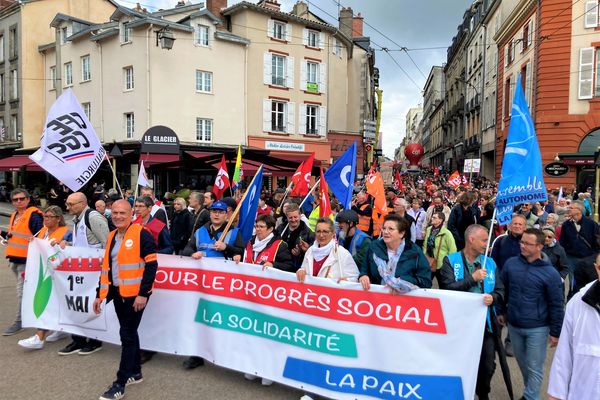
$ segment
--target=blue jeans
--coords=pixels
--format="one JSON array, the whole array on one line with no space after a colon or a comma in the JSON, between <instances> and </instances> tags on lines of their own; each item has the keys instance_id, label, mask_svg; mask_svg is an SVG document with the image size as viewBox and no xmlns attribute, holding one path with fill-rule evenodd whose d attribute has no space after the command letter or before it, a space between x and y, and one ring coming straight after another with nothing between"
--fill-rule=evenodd
<instances>
[{"instance_id":1,"label":"blue jeans","mask_svg":"<svg viewBox=\"0 0 600 400\"><path fill-rule=\"evenodd\" d=\"M518 328L508 324L508 330L511 338L514 354L522 374L525 387L523 397L527 400L536 400L540 399L540 391L544 374L544 363L546 358L549 327L547 326L535 328Z\"/></svg>"}]
</instances>

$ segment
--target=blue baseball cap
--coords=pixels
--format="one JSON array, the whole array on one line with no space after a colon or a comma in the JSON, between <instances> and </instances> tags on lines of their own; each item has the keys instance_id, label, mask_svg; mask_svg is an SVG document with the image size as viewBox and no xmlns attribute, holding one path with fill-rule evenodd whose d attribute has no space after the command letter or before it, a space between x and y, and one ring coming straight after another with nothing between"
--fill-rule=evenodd
<instances>
[{"instance_id":1,"label":"blue baseball cap","mask_svg":"<svg viewBox=\"0 0 600 400\"><path fill-rule=\"evenodd\" d=\"M227 211L227 204L222 201L216 201L210 206L210 210L216 210Z\"/></svg>"}]
</instances>

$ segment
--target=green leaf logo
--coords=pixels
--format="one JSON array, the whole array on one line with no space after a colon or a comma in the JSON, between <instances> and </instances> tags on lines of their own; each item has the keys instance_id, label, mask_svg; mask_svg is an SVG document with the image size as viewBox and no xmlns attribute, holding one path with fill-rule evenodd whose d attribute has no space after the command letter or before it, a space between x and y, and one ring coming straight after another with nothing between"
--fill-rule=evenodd
<instances>
[{"instance_id":1,"label":"green leaf logo","mask_svg":"<svg viewBox=\"0 0 600 400\"><path fill-rule=\"evenodd\" d=\"M33 304L33 308L36 318L39 318L44 311L49 301L52 288L52 280L50 276L45 276L45 271L43 261L40 255L40 263L39 268L38 281L34 297Z\"/></svg>"}]
</instances>

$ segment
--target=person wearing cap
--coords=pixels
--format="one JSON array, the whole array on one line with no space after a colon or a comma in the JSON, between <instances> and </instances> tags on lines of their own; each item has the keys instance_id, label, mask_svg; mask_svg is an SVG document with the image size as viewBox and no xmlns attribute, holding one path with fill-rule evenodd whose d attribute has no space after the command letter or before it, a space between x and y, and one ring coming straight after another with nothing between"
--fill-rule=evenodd
<instances>
[{"instance_id":1,"label":"person wearing cap","mask_svg":"<svg viewBox=\"0 0 600 400\"><path fill-rule=\"evenodd\" d=\"M198 260L204 257L210 257L232 259L236 256L243 256L245 246L241 235L238 228L233 227L222 237L229 218L228 213L228 207L226 203L222 201L214 201L210 207L210 221L198 229L194 234L194 241L190 240L183 252L183 256L189 256ZM191 356L182 363L185 369L193 369L203 365L204 361L201 357Z\"/></svg>"},{"instance_id":2,"label":"person wearing cap","mask_svg":"<svg viewBox=\"0 0 600 400\"><path fill-rule=\"evenodd\" d=\"M371 238L357 227L359 220L358 214L353 210L341 210L336 217L336 221L339 227L338 240L341 245L350 252L357 266L363 265L366 260L366 256L371 242Z\"/></svg>"},{"instance_id":3,"label":"person wearing cap","mask_svg":"<svg viewBox=\"0 0 600 400\"><path fill-rule=\"evenodd\" d=\"M554 227L547 225L541 229L545 236L545 242L542 250L548 257L552 265L556 268L564 282L569 274L571 267L570 262L563 247L561 246L556 237L556 233Z\"/></svg>"}]
</instances>

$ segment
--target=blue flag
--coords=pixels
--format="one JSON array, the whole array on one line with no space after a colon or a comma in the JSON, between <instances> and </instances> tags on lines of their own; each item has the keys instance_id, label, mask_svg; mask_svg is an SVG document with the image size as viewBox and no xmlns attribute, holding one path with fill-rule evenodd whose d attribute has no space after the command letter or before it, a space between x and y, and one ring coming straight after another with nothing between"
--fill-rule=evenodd
<instances>
[{"instance_id":1,"label":"blue flag","mask_svg":"<svg viewBox=\"0 0 600 400\"><path fill-rule=\"evenodd\" d=\"M356 164L356 142L354 142L351 147L346 150L340 158L338 158L324 174L324 177L327 182L332 193L336 196L340 203L344 208L349 209L351 204L353 187L355 178Z\"/></svg>"},{"instance_id":2,"label":"blue flag","mask_svg":"<svg viewBox=\"0 0 600 400\"><path fill-rule=\"evenodd\" d=\"M543 180L541 155L533 124L521 85L521 75L517 80L509 129L496 201L498 223L502 225L511 223L514 206L518 204L547 200L547 191Z\"/></svg>"},{"instance_id":3,"label":"blue flag","mask_svg":"<svg viewBox=\"0 0 600 400\"><path fill-rule=\"evenodd\" d=\"M258 204L261 192L262 182L263 166L261 165L252 183L248 188L240 208L238 228L244 241L247 242L251 239L253 233L253 229L257 214Z\"/></svg>"}]
</instances>

